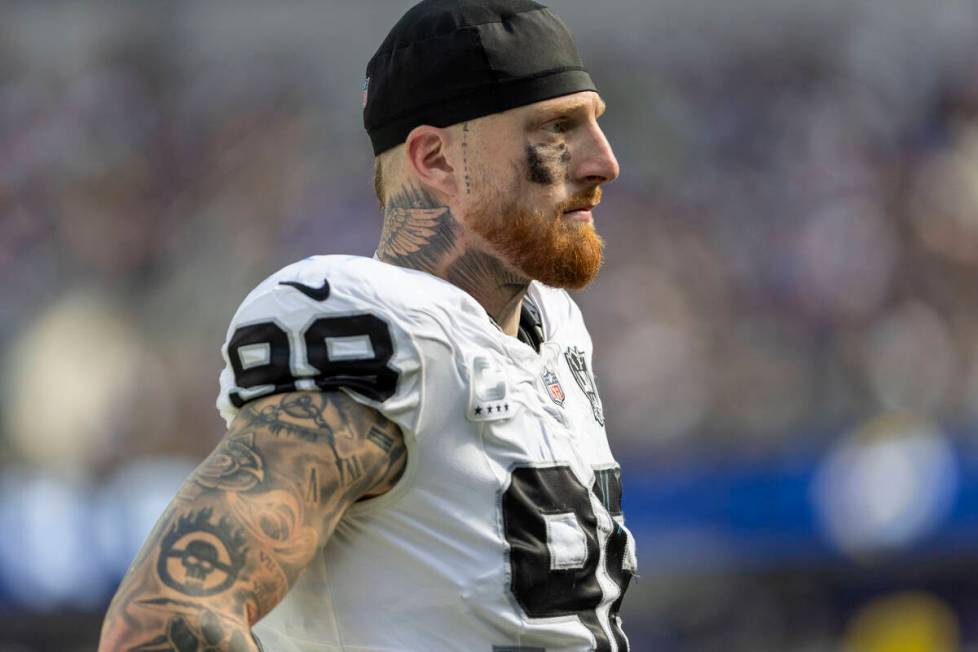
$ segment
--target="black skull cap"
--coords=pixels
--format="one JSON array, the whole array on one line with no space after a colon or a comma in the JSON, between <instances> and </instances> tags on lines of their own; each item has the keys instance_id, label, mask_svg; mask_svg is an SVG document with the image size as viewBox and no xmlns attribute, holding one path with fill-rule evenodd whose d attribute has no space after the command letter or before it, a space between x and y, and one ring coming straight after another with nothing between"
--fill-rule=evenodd
<instances>
[{"instance_id":1,"label":"black skull cap","mask_svg":"<svg viewBox=\"0 0 978 652\"><path fill-rule=\"evenodd\" d=\"M547 99L596 89L582 62L567 26L547 8L531 0L424 0L413 7L398 21L368 64L363 90L364 124L377 155L404 142L412 129L422 124L443 127Z\"/></svg>"}]
</instances>

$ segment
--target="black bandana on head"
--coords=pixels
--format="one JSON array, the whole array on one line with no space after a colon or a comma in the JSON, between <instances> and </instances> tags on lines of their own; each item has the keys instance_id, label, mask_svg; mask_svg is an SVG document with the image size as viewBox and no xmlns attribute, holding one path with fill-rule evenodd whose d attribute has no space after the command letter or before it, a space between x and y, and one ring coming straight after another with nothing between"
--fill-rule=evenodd
<instances>
[{"instance_id":1,"label":"black bandana on head","mask_svg":"<svg viewBox=\"0 0 978 652\"><path fill-rule=\"evenodd\" d=\"M597 90L585 69L568 28L549 9L531 0L424 0L408 11L394 27L368 65L364 93L364 122L376 155L402 143L413 128L423 124L441 127L575 92Z\"/></svg>"}]
</instances>

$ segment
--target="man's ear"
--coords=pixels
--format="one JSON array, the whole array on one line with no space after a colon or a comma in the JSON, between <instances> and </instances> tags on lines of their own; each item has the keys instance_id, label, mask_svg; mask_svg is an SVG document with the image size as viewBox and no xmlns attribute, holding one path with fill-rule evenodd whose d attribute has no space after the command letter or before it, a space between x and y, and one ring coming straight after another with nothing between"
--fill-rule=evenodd
<instances>
[{"instance_id":1,"label":"man's ear","mask_svg":"<svg viewBox=\"0 0 978 652\"><path fill-rule=\"evenodd\" d=\"M421 182L425 185L449 197L454 197L457 193L457 184L451 158L451 135L449 130L425 125L414 128L409 134L405 143L405 155L407 164Z\"/></svg>"}]
</instances>

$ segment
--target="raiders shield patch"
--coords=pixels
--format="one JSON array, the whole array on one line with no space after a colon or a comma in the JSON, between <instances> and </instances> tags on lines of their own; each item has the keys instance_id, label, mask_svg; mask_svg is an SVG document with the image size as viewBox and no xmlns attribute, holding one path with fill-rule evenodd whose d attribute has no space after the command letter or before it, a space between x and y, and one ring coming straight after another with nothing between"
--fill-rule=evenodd
<instances>
[{"instance_id":1,"label":"raiders shield patch","mask_svg":"<svg viewBox=\"0 0 978 652\"><path fill-rule=\"evenodd\" d=\"M588 368L585 353L581 350L575 347L565 351L565 356L569 367L577 383L592 405L592 412L595 419L601 426L605 425L601 401L598 395L593 376Z\"/></svg>"},{"instance_id":2,"label":"raiders shield patch","mask_svg":"<svg viewBox=\"0 0 978 652\"><path fill-rule=\"evenodd\" d=\"M550 397L558 406L563 407L566 396L557 376L555 373L548 369L541 375Z\"/></svg>"}]
</instances>

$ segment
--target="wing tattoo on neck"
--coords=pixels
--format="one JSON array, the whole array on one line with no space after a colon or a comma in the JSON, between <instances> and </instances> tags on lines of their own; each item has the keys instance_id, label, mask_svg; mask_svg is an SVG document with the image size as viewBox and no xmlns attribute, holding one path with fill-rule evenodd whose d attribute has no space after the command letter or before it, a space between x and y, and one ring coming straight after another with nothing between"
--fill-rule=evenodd
<instances>
[{"instance_id":1,"label":"wing tattoo on neck","mask_svg":"<svg viewBox=\"0 0 978 652\"><path fill-rule=\"evenodd\" d=\"M448 206L429 208L406 208L391 206L386 212L379 253L382 259L401 266L430 271L436 268L455 247L457 239L458 226Z\"/></svg>"}]
</instances>

